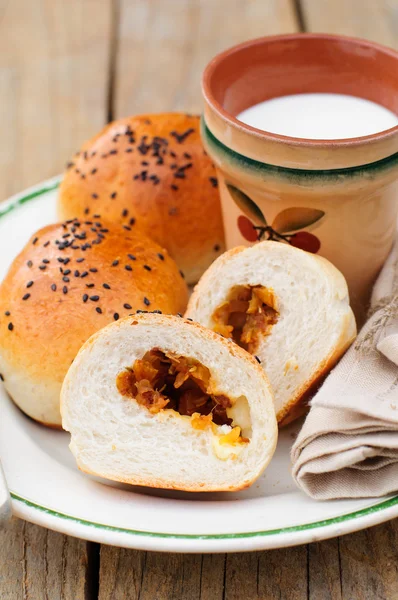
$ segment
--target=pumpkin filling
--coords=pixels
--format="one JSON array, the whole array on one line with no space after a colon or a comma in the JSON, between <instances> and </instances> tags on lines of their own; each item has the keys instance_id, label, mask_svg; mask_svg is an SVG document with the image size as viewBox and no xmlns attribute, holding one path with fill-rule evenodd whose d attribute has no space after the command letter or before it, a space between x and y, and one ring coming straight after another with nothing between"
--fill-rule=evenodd
<instances>
[{"instance_id":1,"label":"pumpkin filling","mask_svg":"<svg viewBox=\"0 0 398 600\"><path fill-rule=\"evenodd\" d=\"M226 396L218 393L212 387L210 370L198 361L194 359L177 355L171 352L164 352L157 348L153 348L140 359L136 359L132 367L127 367L117 376L116 385L119 392L123 396L135 399L138 404L146 407L150 413L155 414L165 409L171 409L184 416L192 417L191 424L194 429L204 430L214 425L227 426L227 430L220 439L220 443L228 444L245 443L248 439L241 436L241 428L235 425L227 412L236 403Z\"/></svg>"},{"instance_id":2,"label":"pumpkin filling","mask_svg":"<svg viewBox=\"0 0 398 600\"><path fill-rule=\"evenodd\" d=\"M255 354L261 337L269 335L278 318L277 301L272 289L260 285L256 286L243 285L233 287L226 301L216 308L212 317L214 323L213 330L227 338L231 338L240 346L250 353Z\"/></svg>"}]
</instances>

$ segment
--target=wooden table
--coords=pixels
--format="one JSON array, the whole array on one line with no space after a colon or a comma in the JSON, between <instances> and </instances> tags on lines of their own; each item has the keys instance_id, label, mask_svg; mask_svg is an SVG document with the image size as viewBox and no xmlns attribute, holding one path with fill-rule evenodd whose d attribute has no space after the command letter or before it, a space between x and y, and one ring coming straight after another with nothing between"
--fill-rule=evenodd
<instances>
[{"instance_id":1,"label":"wooden table","mask_svg":"<svg viewBox=\"0 0 398 600\"><path fill-rule=\"evenodd\" d=\"M171 110L201 111L200 75L205 63L219 50L249 38L265 35L301 31L320 31L354 35L375 40L391 47L398 47L398 0L8 0L0 0L0 92L1 100L0 199L5 198L29 185L60 172L65 162L84 140L92 135L111 119L134 113ZM144 600L236 600L273 599L300 600L382 600L398 599L398 521L392 522L337 539L295 548L254 553L222 555L175 555L125 550L74 539L15 519L0 535L0 600L95 600L139 599Z\"/></svg>"}]
</instances>

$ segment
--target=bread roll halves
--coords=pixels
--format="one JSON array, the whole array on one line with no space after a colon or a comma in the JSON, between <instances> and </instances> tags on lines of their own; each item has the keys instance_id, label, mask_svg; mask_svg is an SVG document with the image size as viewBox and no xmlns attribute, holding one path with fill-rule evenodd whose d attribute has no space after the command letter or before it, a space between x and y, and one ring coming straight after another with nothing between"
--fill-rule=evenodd
<instances>
[{"instance_id":1,"label":"bread roll halves","mask_svg":"<svg viewBox=\"0 0 398 600\"><path fill-rule=\"evenodd\" d=\"M137 485L193 491L224 491L241 489L251 484L269 463L276 445L277 429L272 396L267 378L255 360L234 344L197 324L176 317L140 313L110 325L90 338L80 351L65 379L61 396L62 427L71 432L71 449L81 470L108 479ZM154 403L143 404L144 392L139 403L136 392L129 395L119 385L120 377L137 372L136 368L151 351L171 358L177 364L186 359L191 366L189 373L195 378L203 372L208 374L207 388L217 400L217 408L231 404L225 410L231 424L218 424L217 410L210 413L201 406L190 416L182 409L184 385L189 391L192 381L159 383L162 393L169 397L179 393L179 405L156 407Z\"/></svg>"},{"instance_id":2,"label":"bread roll halves","mask_svg":"<svg viewBox=\"0 0 398 600\"><path fill-rule=\"evenodd\" d=\"M299 401L311 386L316 382L331 368L357 335L355 320L349 304L348 289L343 275L326 259L303 251L286 244L270 241L265 241L248 248L238 247L227 252L213 263L198 283L188 305L186 315L205 326L231 336L248 350L259 358L273 388L278 421L285 423L300 415ZM248 323L242 330L243 319ZM251 300L250 309L245 313Z\"/></svg>"}]
</instances>

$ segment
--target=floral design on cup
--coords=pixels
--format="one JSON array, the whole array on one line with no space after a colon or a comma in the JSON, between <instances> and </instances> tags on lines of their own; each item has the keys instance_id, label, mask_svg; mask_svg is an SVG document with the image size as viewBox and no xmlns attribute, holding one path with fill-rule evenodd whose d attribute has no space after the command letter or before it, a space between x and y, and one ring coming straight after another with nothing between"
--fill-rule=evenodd
<instances>
[{"instance_id":1,"label":"floral design on cup","mask_svg":"<svg viewBox=\"0 0 398 600\"><path fill-rule=\"evenodd\" d=\"M241 234L247 241L252 242L264 240L271 240L284 242L301 249L313 253L317 253L321 246L320 239L307 231L299 231L302 229L314 225L318 226L321 219L325 216L325 212L318 209L307 207L293 207L285 209L278 213L272 223L269 225L259 206L246 194L231 184L226 185L233 199L236 204L244 214L239 216L237 222L238 227Z\"/></svg>"}]
</instances>

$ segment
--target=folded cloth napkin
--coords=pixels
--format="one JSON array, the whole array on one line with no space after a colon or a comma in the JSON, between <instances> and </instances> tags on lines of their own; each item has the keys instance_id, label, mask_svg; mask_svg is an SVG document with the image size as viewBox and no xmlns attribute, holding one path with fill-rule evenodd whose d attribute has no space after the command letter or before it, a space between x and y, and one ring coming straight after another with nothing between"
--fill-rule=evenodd
<instances>
[{"instance_id":1,"label":"folded cloth napkin","mask_svg":"<svg viewBox=\"0 0 398 600\"><path fill-rule=\"evenodd\" d=\"M398 491L398 239L373 289L370 317L355 342L326 380L311 402L311 409L292 449L293 477L300 488L312 498L322 500L345 498L376 497Z\"/></svg>"}]
</instances>

